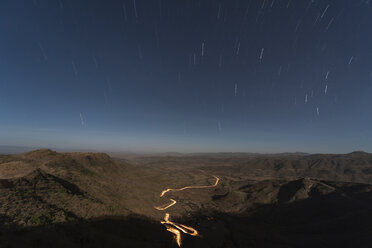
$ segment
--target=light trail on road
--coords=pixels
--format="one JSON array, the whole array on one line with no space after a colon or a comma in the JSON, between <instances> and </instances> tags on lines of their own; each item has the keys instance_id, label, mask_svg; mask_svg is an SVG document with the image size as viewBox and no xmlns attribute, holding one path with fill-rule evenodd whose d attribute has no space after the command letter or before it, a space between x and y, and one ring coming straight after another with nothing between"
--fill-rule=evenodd
<instances>
[{"instance_id":1,"label":"light trail on road","mask_svg":"<svg viewBox=\"0 0 372 248\"><path fill-rule=\"evenodd\" d=\"M166 206L164 207L157 207L155 206L154 208L160 211L161 211L165 210L174 205L177 203L174 199L170 199L172 202Z\"/></svg>"},{"instance_id":2,"label":"light trail on road","mask_svg":"<svg viewBox=\"0 0 372 248\"><path fill-rule=\"evenodd\" d=\"M178 246L181 247L182 243L182 241L181 232L192 236L199 236L199 234L197 230L191 227L181 224L180 224L170 221L170 214L166 213L162 222L161 220L161 224L165 225L167 230L168 231L174 234L174 237L176 241ZM212 188L217 186L220 180L217 176L213 176L216 180L216 181L213 185L199 186L188 186L181 188L177 189L173 189L169 188L161 192L160 197L162 197L167 193L172 191L177 192L182 191L188 189L197 189ZM177 201L173 199L170 199L171 203L163 207L157 207L155 206L154 208L160 211L166 210L177 203Z\"/></svg>"},{"instance_id":3,"label":"light trail on road","mask_svg":"<svg viewBox=\"0 0 372 248\"><path fill-rule=\"evenodd\" d=\"M214 176L213 176L216 180L215 184L214 185L200 186L188 186L178 189L169 189L171 188L162 191L160 195L160 197L162 197L167 193L171 191L177 191L175 192L182 191L188 189L196 189L207 188L211 188L216 187L220 179L218 177Z\"/></svg>"}]
</instances>

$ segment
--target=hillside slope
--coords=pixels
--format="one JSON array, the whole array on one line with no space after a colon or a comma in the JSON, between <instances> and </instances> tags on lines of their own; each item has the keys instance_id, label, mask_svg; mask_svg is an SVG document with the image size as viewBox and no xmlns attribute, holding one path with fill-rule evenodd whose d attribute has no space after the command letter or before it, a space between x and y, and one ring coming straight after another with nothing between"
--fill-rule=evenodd
<instances>
[{"instance_id":1,"label":"hillside slope","mask_svg":"<svg viewBox=\"0 0 372 248\"><path fill-rule=\"evenodd\" d=\"M177 247L171 235L161 223L166 213L170 214L171 220L197 229L201 235L193 237L181 233L184 247L361 247L372 242L372 185L367 183L371 180L371 154L358 152L344 155L283 155L278 157L248 156L243 157L207 156L145 157L125 159L113 159L102 153L59 153L46 149L15 155L0 155L0 247L123 247ZM159 193L167 191L164 197Z\"/></svg>"}]
</instances>

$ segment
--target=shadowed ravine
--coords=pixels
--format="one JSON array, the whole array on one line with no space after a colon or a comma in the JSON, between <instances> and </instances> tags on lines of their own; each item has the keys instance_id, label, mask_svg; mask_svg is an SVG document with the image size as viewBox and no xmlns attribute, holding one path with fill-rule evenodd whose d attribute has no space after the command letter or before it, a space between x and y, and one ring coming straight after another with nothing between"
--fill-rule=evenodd
<instances>
[{"instance_id":1,"label":"shadowed ravine","mask_svg":"<svg viewBox=\"0 0 372 248\"><path fill-rule=\"evenodd\" d=\"M165 213L164 220L160 223L166 226L166 230L174 234L175 239L179 247L182 245L182 241L181 232L185 234L193 236L197 236L199 235L198 231L191 227L181 224L175 223L169 220L170 219L170 215L169 213ZM197 189L212 188L217 186L219 182L219 178L215 176L213 176L216 180L216 181L213 185L199 186L188 186L178 189L173 189L169 188L161 192L160 197L162 197L167 193L172 191L177 192L182 191L188 189ZM159 207L155 206L154 208L160 211L163 211L171 207L177 203L177 201L173 199L170 199L171 203L163 207Z\"/></svg>"}]
</instances>

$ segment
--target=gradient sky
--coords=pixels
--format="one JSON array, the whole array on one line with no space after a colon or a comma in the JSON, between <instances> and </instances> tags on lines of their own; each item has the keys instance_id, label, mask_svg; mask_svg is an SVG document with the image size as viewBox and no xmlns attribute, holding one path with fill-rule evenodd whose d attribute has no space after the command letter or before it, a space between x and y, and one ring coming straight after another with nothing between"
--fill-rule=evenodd
<instances>
[{"instance_id":1,"label":"gradient sky","mask_svg":"<svg viewBox=\"0 0 372 248\"><path fill-rule=\"evenodd\" d=\"M348 152L356 150L372 151L372 1L368 0L114 0L1 0L0 6L0 145L127 151L168 151L191 152L223 151L258 152Z\"/></svg>"}]
</instances>

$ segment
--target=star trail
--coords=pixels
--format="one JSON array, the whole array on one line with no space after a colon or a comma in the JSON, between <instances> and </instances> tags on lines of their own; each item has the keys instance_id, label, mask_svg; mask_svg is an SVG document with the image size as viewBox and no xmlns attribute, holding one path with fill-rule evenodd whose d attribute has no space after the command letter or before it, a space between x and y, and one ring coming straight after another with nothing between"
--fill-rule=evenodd
<instances>
[{"instance_id":1,"label":"star trail","mask_svg":"<svg viewBox=\"0 0 372 248\"><path fill-rule=\"evenodd\" d=\"M113 1L83 0L79 1L67 0L5 0L0 3L0 144L63 148L132 151L147 151L212 152L225 151L248 152L348 152L354 150L372 151L372 44L372 4L370 0L202 0L198 1L160 0L117 0Z\"/></svg>"}]
</instances>

